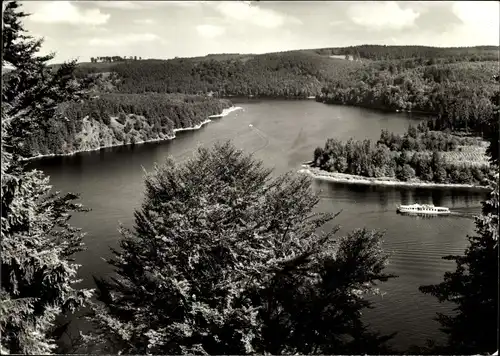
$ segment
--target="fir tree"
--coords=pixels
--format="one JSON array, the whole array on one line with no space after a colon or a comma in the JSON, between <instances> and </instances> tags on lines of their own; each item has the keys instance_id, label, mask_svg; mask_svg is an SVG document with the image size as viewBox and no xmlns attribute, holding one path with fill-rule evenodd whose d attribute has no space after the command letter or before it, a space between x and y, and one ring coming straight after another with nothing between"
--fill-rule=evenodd
<instances>
[{"instance_id":1,"label":"fir tree","mask_svg":"<svg viewBox=\"0 0 500 356\"><path fill-rule=\"evenodd\" d=\"M498 247L498 217L499 213L498 166L498 151L490 151L492 165L495 172L493 180L490 180L491 192L489 198L483 204L481 216L476 217L476 234L468 237L469 244L463 256L445 256L444 259L456 261L456 271L445 273L443 282L436 285L421 286L419 291L435 296L441 302L449 301L456 304L454 316L438 313L437 318L443 330L448 336L448 341L445 347L431 348L425 351L432 353L471 354L480 354L491 353L498 350ZM490 140L496 140L498 146L498 120L495 125L491 125Z\"/></svg>"},{"instance_id":2,"label":"fir tree","mask_svg":"<svg viewBox=\"0 0 500 356\"><path fill-rule=\"evenodd\" d=\"M25 140L31 134L39 134L48 128L49 120L61 114L57 109L61 102L73 100L80 100L85 97L88 89L94 80L89 76L85 79L75 80L76 60L62 64L58 69L54 71L47 63L54 58L54 54L39 57L38 53L43 43L43 39L36 39L29 35L23 26L22 19L29 16L20 9L21 5L15 1L6 2L3 13L2 54L2 68L11 68L9 72L2 74L2 102L9 125L6 129L8 136L9 144L7 148L13 150L14 155L28 156L31 148L27 146Z\"/></svg>"},{"instance_id":3,"label":"fir tree","mask_svg":"<svg viewBox=\"0 0 500 356\"><path fill-rule=\"evenodd\" d=\"M497 92L492 96L491 101L493 109L492 115L488 122L485 138L489 141L489 145L487 149L487 153L490 157L490 161L498 167L499 163L500 147L499 127L500 117L500 92Z\"/></svg>"},{"instance_id":4,"label":"fir tree","mask_svg":"<svg viewBox=\"0 0 500 356\"><path fill-rule=\"evenodd\" d=\"M48 57L35 57L42 41L32 40L30 36L25 35L20 20L27 15L18 10L19 4L11 1L5 5L3 17L3 67L7 64L14 68L2 82L2 99L1 214L1 268L0 313L1 353L36 354L46 354L56 351L57 342L65 328L56 323L57 318L82 306L90 297L90 290L77 290L73 287L79 266L73 263L72 255L83 249L82 232L69 224L70 212L83 210L81 206L73 202L77 197L72 194L62 195L50 192L51 187L43 173L35 170L27 171L20 161L23 151L21 145L43 119L50 118L57 105L71 97L75 92L63 92L70 66L52 75L45 76L49 71L44 64Z\"/></svg>"},{"instance_id":5,"label":"fir tree","mask_svg":"<svg viewBox=\"0 0 500 356\"><path fill-rule=\"evenodd\" d=\"M287 174L271 180L271 170L263 168L262 163L226 144L217 144L211 149L199 148L195 157L180 167L171 158L146 176L146 195L141 209L135 212L136 222L134 230L121 229L123 237L119 248L108 262L116 268L116 276L109 280L97 279L99 303L93 317L102 342L107 342L107 351L143 354L216 354L360 352L383 352L385 338L368 332L360 320L361 310L371 305L361 296L376 291L375 285L392 277L383 273L387 257L381 249L381 237L379 233L360 230L341 238L335 239L336 228L320 235L317 230L333 219L333 214L311 212L319 199L312 193L309 178Z\"/></svg>"}]
</instances>

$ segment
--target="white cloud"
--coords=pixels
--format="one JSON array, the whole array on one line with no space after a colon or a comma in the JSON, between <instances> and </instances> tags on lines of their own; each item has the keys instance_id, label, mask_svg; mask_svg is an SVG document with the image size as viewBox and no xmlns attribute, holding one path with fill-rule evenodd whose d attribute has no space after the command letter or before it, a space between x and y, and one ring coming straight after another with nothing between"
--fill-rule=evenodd
<instances>
[{"instance_id":1,"label":"white cloud","mask_svg":"<svg viewBox=\"0 0 500 356\"><path fill-rule=\"evenodd\" d=\"M168 5L184 7L190 7L195 6L202 3L205 3L205 1L166 1L162 3L164 4L162 5ZM159 2L153 1L149 2L158 5Z\"/></svg>"},{"instance_id":2,"label":"white cloud","mask_svg":"<svg viewBox=\"0 0 500 356\"><path fill-rule=\"evenodd\" d=\"M140 9L143 7L138 2L130 1L117 1L110 0L108 1L100 1L95 4L101 7L117 9L130 10Z\"/></svg>"},{"instance_id":3,"label":"white cloud","mask_svg":"<svg viewBox=\"0 0 500 356\"><path fill-rule=\"evenodd\" d=\"M345 24L345 21L343 20L332 20L334 21L330 21L329 24L331 26L337 26Z\"/></svg>"},{"instance_id":4,"label":"white cloud","mask_svg":"<svg viewBox=\"0 0 500 356\"><path fill-rule=\"evenodd\" d=\"M225 33L225 28L220 26L207 24L206 24L195 26L198 33L202 36L206 38L214 38L219 36Z\"/></svg>"},{"instance_id":5,"label":"white cloud","mask_svg":"<svg viewBox=\"0 0 500 356\"><path fill-rule=\"evenodd\" d=\"M500 24L499 18L500 4L493 1L475 2L457 1L450 4L450 8L453 13L460 21L460 23L454 23L449 26L447 30L439 33L430 33L425 31L412 34L411 41L417 43L425 43L437 46L467 46L490 45L499 45L500 41L500 36L499 32Z\"/></svg>"},{"instance_id":6,"label":"white cloud","mask_svg":"<svg viewBox=\"0 0 500 356\"><path fill-rule=\"evenodd\" d=\"M134 23L142 25L148 25L153 24L156 22L152 19L146 18L144 19L137 19L133 20Z\"/></svg>"},{"instance_id":7,"label":"white cloud","mask_svg":"<svg viewBox=\"0 0 500 356\"><path fill-rule=\"evenodd\" d=\"M453 3L452 9L453 13L461 20L462 24L455 26L453 32L457 38L468 42L494 45L498 45L500 40L499 29L500 31L500 4L496 1L462 1Z\"/></svg>"},{"instance_id":8,"label":"white cloud","mask_svg":"<svg viewBox=\"0 0 500 356\"><path fill-rule=\"evenodd\" d=\"M88 41L89 45L99 47L115 47L128 45L138 43L151 42L156 41L160 41L164 42L158 35L150 33L145 33L143 34L133 34L123 35L106 38L93 38Z\"/></svg>"},{"instance_id":9,"label":"white cloud","mask_svg":"<svg viewBox=\"0 0 500 356\"><path fill-rule=\"evenodd\" d=\"M300 20L296 18L282 14L270 9L263 9L253 3L247 1L245 2L232 2L223 1L212 3L216 10L222 14L227 18L241 22L245 22L266 28L276 28L280 27L286 23L303 24Z\"/></svg>"},{"instance_id":10,"label":"white cloud","mask_svg":"<svg viewBox=\"0 0 500 356\"><path fill-rule=\"evenodd\" d=\"M350 18L355 24L374 30L397 30L413 26L415 21L421 14L410 8L402 9L398 3L394 1L389 1L387 2L366 2L353 4L348 9L347 13Z\"/></svg>"},{"instance_id":11,"label":"white cloud","mask_svg":"<svg viewBox=\"0 0 500 356\"><path fill-rule=\"evenodd\" d=\"M33 22L48 23L62 23L74 25L101 25L105 23L109 20L110 16L111 15L103 13L98 9L94 9L82 10L73 3L66 1L52 1L39 6L30 18Z\"/></svg>"},{"instance_id":12,"label":"white cloud","mask_svg":"<svg viewBox=\"0 0 500 356\"><path fill-rule=\"evenodd\" d=\"M119 9L124 10L133 10L162 7L171 6L187 7L191 7L201 3L196 1L128 1L110 0L107 1L102 1L96 2L96 5L102 7Z\"/></svg>"},{"instance_id":13,"label":"white cloud","mask_svg":"<svg viewBox=\"0 0 500 356\"><path fill-rule=\"evenodd\" d=\"M498 2L494 2L486 1L488 2L474 1L463 1L459 2L455 2L452 7L452 10L457 17L465 24L478 24L476 25L484 24L492 26L497 24L499 19L499 6Z\"/></svg>"}]
</instances>

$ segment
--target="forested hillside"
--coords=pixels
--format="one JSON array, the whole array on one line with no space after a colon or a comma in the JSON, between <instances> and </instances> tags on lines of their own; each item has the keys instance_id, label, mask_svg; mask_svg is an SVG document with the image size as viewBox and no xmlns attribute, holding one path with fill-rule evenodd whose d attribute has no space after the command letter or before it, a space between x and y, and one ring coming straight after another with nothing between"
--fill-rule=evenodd
<instances>
[{"instance_id":1,"label":"forested hillside","mask_svg":"<svg viewBox=\"0 0 500 356\"><path fill-rule=\"evenodd\" d=\"M318 100L325 103L342 104L392 110L418 111L427 113L436 117L437 129L466 130L481 131L483 125L492 114L491 98L498 94L498 75L499 67L498 62L474 62L442 63L438 60L433 60L434 64L423 63L419 60L396 60L373 62L359 70L351 72L348 78L337 78L331 81L323 88Z\"/></svg>"},{"instance_id":2,"label":"forested hillside","mask_svg":"<svg viewBox=\"0 0 500 356\"><path fill-rule=\"evenodd\" d=\"M288 97L303 98L319 94L324 84L330 80L337 78L347 79L351 71L359 68L362 64L301 52L288 52L249 56L234 57L226 55L222 57L212 56L202 60L198 58L180 58L166 61L162 60L150 60L119 63L105 69L98 66L86 66L81 68L81 75L101 71L114 73L108 77L117 92L143 93L155 92L162 93L188 93L193 94L213 92L222 96L245 96L250 95L264 97Z\"/></svg>"},{"instance_id":3,"label":"forested hillside","mask_svg":"<svg viewBox=\"0 0 500 356\"><path fill-rule=\"evenodd\" d=\"M352 55L356 58L375 60L383 60L402 59L419 58L431 62L437 58L448 62L477 61L498 61L499 51L499 47L493 46L459 47L451 47L447 48L422 46L397 46L375 45L362 45L360 46L354 46L339 48L324 48L315 50L316 53L323 55Z\"/></svg>"},{"instance_id":4,"label":"forested hillside","mask_svg":"<svg viewBox=\"0 0 500 356\"><path fill-rule=\"evenodd\" d=\"M353 47L292 51L257 55L231 54L209 55L205 57L136 61L108 65L87 63L81 65L80 76L90 73L101 73L106 76L106 90L125 93L179 93L194 94L209 93L222 96L248 96L302 98L316 95L318 100L327 103L353 105L394 111L399 110L420 111L435 115L439 120L437 128L463 129L481 131L481 118L491 114L490 99L498 89L499 57L499 48L491 46L463 48L444 48L413 46L386 46L367 45ZM357 60L348 60L330 57L348 55Z\"/></svg>"},{"instance_id":5,"label":"forested hillside","mask_svg":"<svg viewBox=\"0 0 500 356\"><path fill-rule=\"evenodd\" d=\"M357 83L364 77L360 73L380 72L390 68L398 68L398 74L411 69L424 71L426 76L439 82L443 74L437 73L443 70L435 65L455 63L444 70L444 76L448 71L457 77L467 79L471 76L476 79L477 66L472 68L467 64L482 61L487 73L494 72L498 57L498 47L444 48L409 46L358 46L354 47L292 51L257 55L245 54L217 54L192 58L177 58L169 60L155 60L131 61L109 65L86 63L81 65L81 74L100 72L113 72L115 91L139 93L151 92L172 93L204 93L213 92L222 96L247 95L266 97L296 97L301 98L320 94L322 88L336 87L338 83ZM351 61L330 57L336 54L348 54L361 61ZM390 103L378 103L378 106L395 107ZM378 83L366 83L371 87ZM350 104L361 104L351 100ZM409 77L416 74L408 73ZM398 101L397 97L391 101Z\"/></svg>"},{"instance_id":6,"label":"forested hillside","mask_svg":"<svg viewBox=\"0 0 500 356\"><path fill-rule=\"evenodd\" d=\"M174 130L196 126L207 120L210 115L220 114L223 110L232 106L230 100L214 98L207 96L169 94L117 92L113 84L115 75L91 73L80 68L68 77L79 89L86 92L85 96L78 100L70 100L59 105L51 117L34 125L31 135L18 137L20 154L26 158L43 155L66 154L112 146L167 139L174 137ZM17 87L18 69L1 74L5 84L4 101L7 105L13 104L8 93ZM74 64L53 67L53 73L70 71Z\"/></svg>"},{"instance_id":7,"label":"forested hillside","mask_svg":"<svg viewBox=\"0 0 500 356\"><path fill-rule=\"evenodd\" d=\"M492 112L491 99L498 87L498 47L444 48L409 46L366 46L294 51L256 55L248 54L217 54L193 58L177 58L170 60L141 60L111 63L80 63L75 76L81 80L93 77L95 95L102 95L92 103L78 104L89 108L111 107L97 111L98 115L75 119L74 110L87 113L88 109L75 109L73 105L66 105L62 113L66 120L56 120L50 123L48 129L30 142L29 154L60 153L103 145L143 141L147 139L161 139L163 135L170 135L172 129L199 123L217 110L231 104L210 97L251 96L260 97L303 98L314 96L321 102L391 110L423 111L434 116L434 129L468 130L480 133ZM184 102L182 112L169 108L170 103L178 102L177 96L169 98L169 94L207 95L203 109L199 104ZM123 115L140 115L134 119L145 123L141 129L126 132L112 116L117 116L121 111ZM100 139L80 140L75 134L87 125L98 128ZM351 55L355 60L331 58L336 55ZM152 103L149 109L136 109L148 101ZM121 109L115 108L127 102L136 103ZM166 105L160 104L154 101L164 101ZM143 118L142 110L148 117ZM178 116L170 117L170 112Z\"/></svg>"},{"instance_id":8,"label":"forested hillside","mask_svg":"<svg viewBox=\"0 0 500 356\"><path fill-rule=\"evenodd\" d=\"M92 150L104 147L136 143L154 140L168 139L174 136L174 129L178 129L196 126L207 120L208 116L218 114L233 104L228 100L197 96L158 94L143 95L139 94L102 94L90 100L78 102L69 102L60 106L59 111L60 117L54 117L43 124L35 134L26 139L24 156L28 157L51 154L66 154L78 151Z\"/></svg>"}]
</instances>

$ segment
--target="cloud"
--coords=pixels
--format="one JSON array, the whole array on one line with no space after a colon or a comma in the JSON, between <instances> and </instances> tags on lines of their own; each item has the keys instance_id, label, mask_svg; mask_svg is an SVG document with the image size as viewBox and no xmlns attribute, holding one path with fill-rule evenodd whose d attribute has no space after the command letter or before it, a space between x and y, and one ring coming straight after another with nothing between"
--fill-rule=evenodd
<instances>
[{"instance_id":1,"label":"cloud","mask_svg":"<svg viewBox=\"0 0 500 356\"><path fill-rule=\"evenodd\" d=\"M345 21L343 20L332 20L334 21L330 21L329 24L331 26L337 26L345 24Z\"/></svg>"},{"instance_id":2,"label":"cloud","mask_svg":"<svg viewBox=\"0 0 500 356\"><path fill-rule=\"evenodd\" d=\"M137 24L144 25L148 25L156 23L156 21L152 19L146 18L144 19L134 19L133 22Z\"/></svg>"},{"instance_id":3,"label":"cloud","mask_svg":"<svg viewBox=\"0 0 500 356\"><path fill-rule=\"evenodd\" d=\"M300 20L294 17L285 15L270 9L263 9L253 3L247 1L245 2L232 2L223 1L212 3L216 10L226 17L226 18L242 22L250 23L254 25L266 28L277 28L282 26L286 23L299 24L303 24Z\"/></svg>"},{"instance_id":4,"label":"cloud","mask_svg":"<svg viewBox=\"0 0 500 356\"><path fill-rule=\"evenodd\" d=\"M150 33L145 33L143 34L133 34L123 35L106 38L93 38L88 41L89 45L99 47L118 47L131 44L148 42L159 41L165 42L158 35Z\"/></svg>"},{"instance_id":5,"label":"cloud","mask_svg":"<svg viewBox=\"0 0 500 356\"><path fill-rule=\"evenodd\" d=\"M97 6L108 8L127 10L132 10L141 9L142 7L140 3L132 1L101 1L96 3Z\"/></svg>"},{"instance_id":6,"label":"cloud","mask_svg":"<svg viewBox=\"0 0 500 356\"><path fill-rule=\"evenodd\" d=\"M82 10L73 3L66 1L51 1L40 6L34 14L29 18L34 22L55 24L60 23L75 25L101 25L105 23L109 20L110 16L111 15L103 13L98 9L94 9Z\"/></svg>"},{"instance_id":7,"label":"cloud","mask_svg":"<svg viewBox=\"0 0 500 356\"><path fill-rule=\"evenodd\" d=\"M202 36L206 38L214 38L219 36L225 33L225 28L220 26L207 24L197 25L196 28L197 32Z\"/></svg>"},{"instance_id":8,"label":"cloud","mask_svg":"<svg viewBox=\"0 0 500 356\"><path fill-rule=\"evenodd\" d=\"M459 2L454 2L452 8L453 13L463 22L466 24L478 24L486 22L490 26L498 23L499 17L498 8L499 10L498 2L464 1Z\"/></svg>"},{"instance_id":9,"label":"cloud","mask_svg":"<svg viewBox=\"0 0 500 356\"><path fill-rule=\"evenodd\" d=\"M125 1L109 0L107 1L102 1L96 2L96 5L101 7L118 9L125 10L133 10L153 8L172 6L185 7L191 7L201 3L196 1Z\"/></svg>"},{"instance_id":10,"label":"cloud","mask_svg":"<svg viewBox=\"0 0 500 356\"><path fill-rule=\"evenodd\" d=\"M461 1L453 3L452 11L461 21L461 25L455 25L452 31L452 33L466 43L475 43L482 42L480 44L498 45L500 40L499 27L500 29L500 4L495 1Z\"/></svg>"},{"instance_id":11,"label":"cloud","mask_svg":"<svg viewBox=\"0 0 500 356\"><path fill-rule=\"evenodd\" d=\"M421 14L410 8L402 9L398 3L394 1L389 1L387 2L368 2L353 4L348 8L347 13L350 18L355 24L374 30L398 30L413 26L415 21Z\"/></svg>"},{"instance_id":12,"label":"cloud","mask_svg":"<svg viewBox=\"0 0 500 356\"><path fill-rule=\"evenodd\" d=\"M476 29L495 32L494 33L498 34L499 27L500 7L498 2L494 1L483 2L479 1L465 1L461 2L454 2L452 9L453 13L460 19L465 26Z\"/></svg>"},{"instance_id":13,"label":"cloud","mask_svg":"<svg viewBox=\"0 0 500 356\"><path fill-rule=\"evenodd\" d=\"M190 7L192 7L202 3L205 3L205 1L166 1L164 2L159 2L161 3L163 3L163 5L170 6ZM151 3L159 4L157 3L160 3L155 1L151 1Z\"/></svg>"}]
</instances>

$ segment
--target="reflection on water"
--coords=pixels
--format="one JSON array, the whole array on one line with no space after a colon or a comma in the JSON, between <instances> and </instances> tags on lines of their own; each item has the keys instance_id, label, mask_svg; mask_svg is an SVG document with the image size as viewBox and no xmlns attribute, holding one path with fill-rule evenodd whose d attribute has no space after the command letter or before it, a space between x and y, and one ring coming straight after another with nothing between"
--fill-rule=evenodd
<instances>
[{"instance_id":1,"label":"reflection on water","mask_svg":"<svg viewBox=\"0 0 500 356\"><path fill-rule=\"evenodd\" d=\"M219 140L231 139L238 148L251 152L267 166L275 168L274 175L298 169L303 162L311 159L315 148L323 145L328 137L344 139L348 137L378 139L382 127L397 133L404 132L411 120L401 114L388 114L341 106L330 106L308 101L284 101L274 100L237 103L244 108L195 131L179 132L175 140L163 142L111 148L67 157L57 157L32 162L31 166L45 170L56 190L80 192L83 204L92 209L89 213L76 215L71 221L88 233L85 240L88 250L77 255L77 262L83 265L80 271L84 287L93 287L92 275L102 276L110 273L110 268L101 258L110 256L109 247L116 247L119 236L117 229L119 221L130 228L133 224L133 211L142 203L144 170L151 170L156 162L162 162L169 154L179 161L187 159L199 145L208 146ZM466 212L479 212L483 193L455 190L356 185L315 181L312 189L322 197L317 207L317 211L342 212L336 220L323 228L328 229L340 223L342 234L361 227L385 230L385 248L393 253L388 271L401 277L380 286L387 294L382 298L373 298L376 308L365 313L365 319L381 331L388 333L399 331L394 345L403 348L413 343L422 345L428 337L442 337L433 318L436 311L448 310L449 306L438 304L435 299L418 292L418 285L440 282L444 272L453 268L453 264L442 260L441 256L454 253L462 253L465 247L466 235L473 232L473 220L454 217L441 217L434 219L415 219L395 214L399 204L428 203Z\"/></svg>"}]
</instances>

